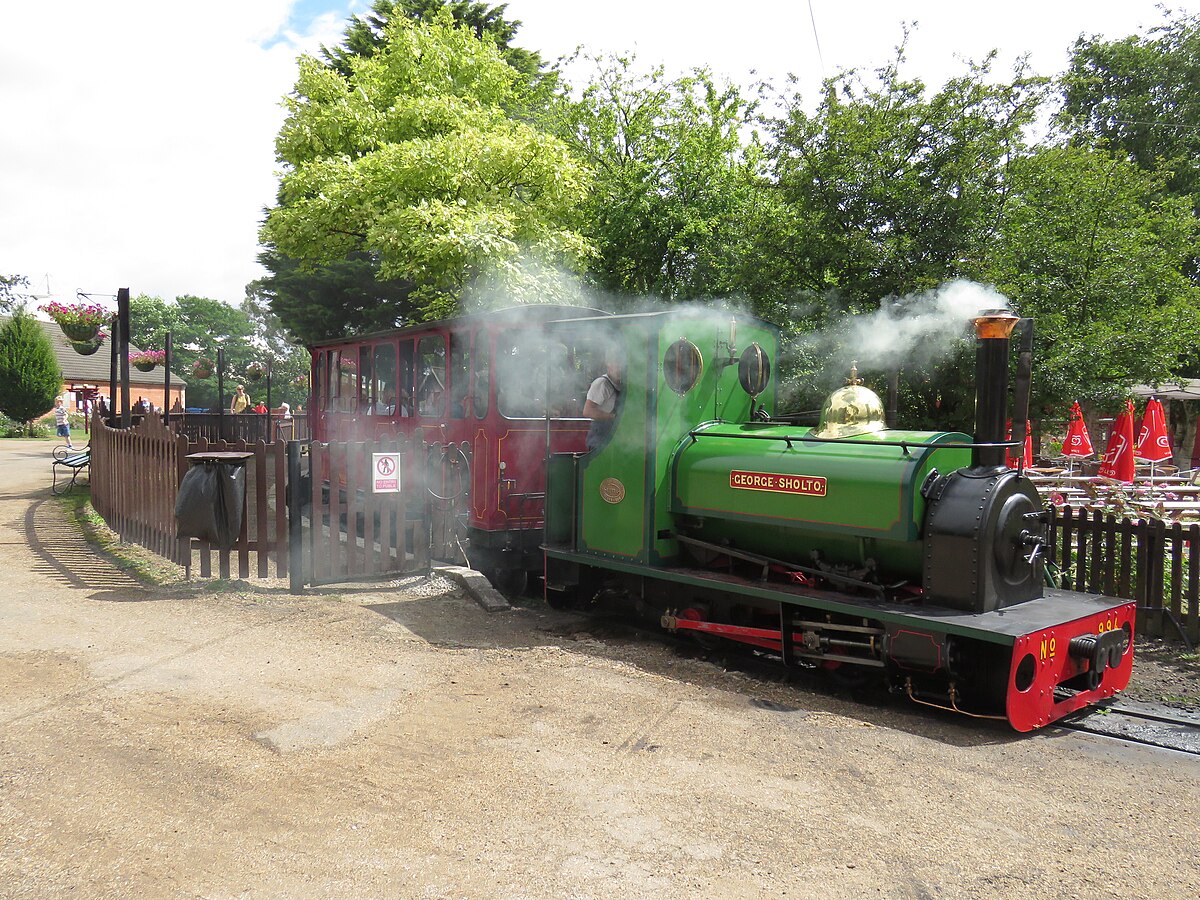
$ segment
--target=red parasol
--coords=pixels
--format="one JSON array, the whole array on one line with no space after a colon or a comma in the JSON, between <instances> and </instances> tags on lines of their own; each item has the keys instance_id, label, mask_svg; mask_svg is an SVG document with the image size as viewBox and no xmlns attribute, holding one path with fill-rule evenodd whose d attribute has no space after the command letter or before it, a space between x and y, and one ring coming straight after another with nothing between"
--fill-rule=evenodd
<instances>
[{"instance_id":1,"label":"red parasol","mask_svg":"<svg viewBox=\"0 0 1200 900\"><path fill-rule=\"evenodd\" d=\"M1157 398L1151 397L1147 404L1138 437L1135 453L1137 458L1153 463L1158 463L1173 460L1173 455L1167 431L1164 411L1161 403Z\"/></svg>"},{"instance_id":2,"label":"red parasol","mask_svg":"<svg viewBox=\"0 0 1200 900\"><path fill-rule=\"evenodd\" d=\"M1022 458L1015 456L1008 447L1005 452L1006 464L1009 468L1017 469L1021 463L1026 468L1032 467L1033 463L1032 444L1031 423L1026 419L1026 435ZM1008 438L1012 439L1013 428L1012 421L1008 421Z\"/></svg>"},{"instance_id":3,"label":"red parasol","mask_svg":"<svg viewBox=\"0 0 1200 900\"><path fill-rule=\"evenodd\" d=\"M1082 413L1079 402L1075 401L1072 406L1069 415L1069 422L1067 434L1063 444L1063 455L1069 458L1091 458L1095 453Z\"/></svg>"},{"instance_id":4,"label":"red parasol","mask_svg":"<svg viewBox=\"0 0 1200 900\"><path fill-rule=\"evenodd\" d=\"M1117 418L1099 469L1099 476L1127 483L1133 482L1135 473L1133 424L1134 412L1132 401L1127 399L1126 407Z\"/></svg>"}]
</instances>

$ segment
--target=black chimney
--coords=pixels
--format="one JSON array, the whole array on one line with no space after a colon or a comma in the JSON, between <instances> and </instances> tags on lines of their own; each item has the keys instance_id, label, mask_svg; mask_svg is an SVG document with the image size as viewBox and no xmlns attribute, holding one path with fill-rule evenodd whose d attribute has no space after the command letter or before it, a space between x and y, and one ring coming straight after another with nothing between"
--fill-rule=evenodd
<instances>
[{"instance_id":1,"label":"black chimney","mask_svg":"<svg viewBox=\"0 0 1200 900\"><path fill-rule=\"evenodd\" d=\"M999 445L1008 441L1007 426L1007 406L1010 336L1020 318L1006 310L988 310L973 320L977 338L975 443ZM1004 466L1004 446L976 447L973 453L973 467L991 468Z\"/></svg>"}]
</instances>

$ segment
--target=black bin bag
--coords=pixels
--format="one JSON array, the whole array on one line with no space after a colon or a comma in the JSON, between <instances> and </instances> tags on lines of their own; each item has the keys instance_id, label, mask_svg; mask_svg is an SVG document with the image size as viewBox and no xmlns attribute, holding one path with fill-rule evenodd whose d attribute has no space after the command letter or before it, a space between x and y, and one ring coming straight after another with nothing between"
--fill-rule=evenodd
<instances>
[{"instance_id":1,"label":"black bin bag","mask_svg":"<svg viewBox=\"0 0 1200 900\"><path fill-rule=\"evenodd\" d=\"M180 485L175 507L178 537L203 539L225 550L236 542L241 528L245 490L246 466L214 462L203 462L192 467L185 475Z\"/></svg>"}]
</instances>

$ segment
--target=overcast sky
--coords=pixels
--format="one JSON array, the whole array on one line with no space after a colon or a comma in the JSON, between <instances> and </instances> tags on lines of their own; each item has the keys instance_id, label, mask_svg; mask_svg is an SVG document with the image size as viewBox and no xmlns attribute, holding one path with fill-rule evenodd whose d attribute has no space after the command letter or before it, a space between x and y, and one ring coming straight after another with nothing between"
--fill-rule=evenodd
<instances>
[{"instance_id":1,"label":"overcast sky","mask_svg":"<svg viewBox=\"0 0 1200 900\"><path fill-rule=\"evenodd\" d=\"M296 54L338 41L346 16L367 6L362 0L127 0L64 0L51 4L0 2L0 274L29 276L35 293L66 301L78 291L113 295L120 286L169 299L188 293L239 303L247 282L259 277L257 231L263 208L272 202L277 182L273 140L283 118L279 102L294 82ZM746 0L735 4L705 0L509 0L508 15L524 22L517 41L553 60L581 44L594 53L635 51L644 64L663 62L672 72L702 65L741 83L795 73L804 96L814 96L823 77L847 67L874 68L890 59L905 22L915 23L906 71L935 86L993 48L1000 50L999 72L1027 53L1036 72L1053 75L1064 67L1070 45L1080 33L1120 38L1163 21L1153 0L1018 0L989 4L920 0L811 0L782 0ZM1196 12L1200 1L1171 6Z\"/></svg>"}]
</instances>

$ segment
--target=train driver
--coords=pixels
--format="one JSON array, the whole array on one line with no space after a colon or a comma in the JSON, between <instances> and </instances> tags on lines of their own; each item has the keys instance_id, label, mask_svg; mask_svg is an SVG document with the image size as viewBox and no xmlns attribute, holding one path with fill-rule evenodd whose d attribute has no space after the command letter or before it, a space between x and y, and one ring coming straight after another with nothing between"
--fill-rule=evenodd
<instances>
[{"instance_id":1,"label":"train driver","mask_svg":"<svg viewBox=\"0 0 1200 900\"><path fill-rule=\"evenodd\" d=\"M593 450L605 443L611 435L619 408L622 385L622 368L616 353L611 351L606 356L606 372L595 379L588 390L584 406L584 416L591 420L586 440L587 450Z\"/></svg>"}]
</instances>

